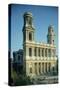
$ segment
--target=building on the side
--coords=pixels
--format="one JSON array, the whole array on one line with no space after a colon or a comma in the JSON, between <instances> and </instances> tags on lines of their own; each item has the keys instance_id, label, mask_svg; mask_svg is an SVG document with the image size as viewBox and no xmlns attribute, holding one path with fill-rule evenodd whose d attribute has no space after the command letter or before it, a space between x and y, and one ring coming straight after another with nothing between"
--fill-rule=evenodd
<instances>
[{"instance_id":1,"label":"building on the side","mask_svg":"<svg viewBox=\"0 0 60 90\"><path fill-rule=\"evenodd\" d=\"M24 17L23 15L24 20L23 31L22 29L23 33L23 69L27 76L29 76L33 77L39 75L49 74L53 72L53 70L56 71L56 63L57 59L56 54L56 46L54 42L54 35L55 37L54 29L52 25L49 25L48 29L47 38L47 43L41 43L43 42L39 43L35 42L35 37L34 39L35 35L34 37L35 32L35 28L33 24L33 18L32 13L28 12L24 13Z\"/></svg>"},{"instance_id":2,"label":"building on the side","mask_svg":"<svg viewBox=\"0 0 60 90\"><path fill-rule=\"evenodd\" d=\"M18 51L14 51L13 54L13 69L15 69L18 73L20 71L21 72L22 67L23 69L23 49L19 49Z\"/></svg>"}]
</instances>

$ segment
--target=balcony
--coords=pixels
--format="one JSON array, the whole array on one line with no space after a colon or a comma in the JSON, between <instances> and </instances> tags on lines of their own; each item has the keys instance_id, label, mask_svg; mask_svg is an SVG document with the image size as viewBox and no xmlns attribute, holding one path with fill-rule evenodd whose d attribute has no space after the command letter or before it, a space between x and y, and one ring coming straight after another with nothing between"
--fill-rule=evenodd
<instances>
[{"instance_id":1,"label":"balcony","mask_svg":"<svg viewBox=\"0 0 60 90\"><path fill-rule=\"evenodd\" d=\"M26 56L26 59L33 60L57 60L57 59L56 55L55 57L40 57L36 56L35 58L35 56L29 57L31 56Z\"/></svg>"}]
</instances>

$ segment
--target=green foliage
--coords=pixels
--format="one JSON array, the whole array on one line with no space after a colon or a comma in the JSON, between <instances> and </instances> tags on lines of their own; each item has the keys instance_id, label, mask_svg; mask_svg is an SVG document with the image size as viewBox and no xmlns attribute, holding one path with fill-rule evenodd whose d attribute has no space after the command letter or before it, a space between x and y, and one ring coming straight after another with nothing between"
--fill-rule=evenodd
<instances>
[{"instance_id":1,"label":"green foliage","mask_svg":"<svg viewBox=\"0 0 60 90\"><path fill-rule=\"evenodd\" d=\"M16 80L15 85L28 85L32 84L29 77L23 75L19 75L18 79Z\"/></svg>"},{"instance_id":2,"label":"green foliage","mask_svg":"<svg viewBox=\"0 0 60 90\"><path fill-rule=\"evenodd\" d=\"M31 85L32 83L30 77L23 74L17 74L16 71L14 71L12 72L13 84L15 86L17 86L22 85L20 86L25 85Z\"/></svg>"}]
</instances>

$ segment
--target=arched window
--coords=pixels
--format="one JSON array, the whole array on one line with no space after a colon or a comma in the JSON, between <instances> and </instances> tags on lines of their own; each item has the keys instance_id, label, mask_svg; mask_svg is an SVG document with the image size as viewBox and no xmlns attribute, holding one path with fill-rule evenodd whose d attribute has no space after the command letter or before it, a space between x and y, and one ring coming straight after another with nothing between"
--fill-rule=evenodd
<instances>
[{"instance_id":1,"label":"arched window","mask_svg":"<svg viewBox=\"0 0 60 90\"><path fill-rule=\"evenodd\" d=\"M33 33L29 32L29 40L33 41L32 40L32 34Z\"/></svg>"}]
</instances>

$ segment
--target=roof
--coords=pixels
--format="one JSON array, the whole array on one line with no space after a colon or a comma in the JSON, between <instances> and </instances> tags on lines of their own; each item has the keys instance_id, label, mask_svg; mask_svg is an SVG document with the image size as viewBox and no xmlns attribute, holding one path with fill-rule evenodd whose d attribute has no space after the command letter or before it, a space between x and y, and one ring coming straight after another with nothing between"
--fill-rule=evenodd
<instances>
[{"instance_id":1,"label":"roof","mask_svg":"<svg viewBox=\"0 0 60 90\"><path fill-rule=\"evenodd\" d=\"M30 12L26 12L25 11L24 16L28 16L32 17L32 13Z\"/></svg>"}]
</instances>

